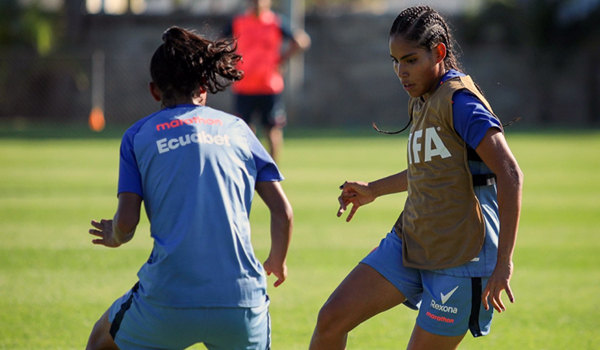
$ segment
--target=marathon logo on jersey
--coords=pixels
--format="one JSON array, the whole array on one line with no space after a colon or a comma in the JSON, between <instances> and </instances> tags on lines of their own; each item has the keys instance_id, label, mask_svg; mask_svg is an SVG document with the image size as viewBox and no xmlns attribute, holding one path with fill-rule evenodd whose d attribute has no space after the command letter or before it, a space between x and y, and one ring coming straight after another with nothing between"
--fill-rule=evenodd
<instances>
[{"instance_id":1,"label":"marathon logo on jersey","mask_svg":"<svg viewBox=\"0 0 600 350\"><path fill-rule=\"evenodd\" d=\"M416 163L427 162L431 161L432 157L439 156L443 159L452 156L437 133L442 128L438 128L430 127L424 130L426 131L420 130L413 132L415 133L410 133L408 141L408 158L410 164ZM422 161L420 156L423 152L424 147L424 158Z\"/></svg>"},{"instance_id":2,"label":"marathon logo on jersey","mask_svg":"<svg viewBox=\"0 0 600 350\"><path fill-rule=\"evenodd\" d=\"M197 117L182 119L175 119L170 122L158 124L156 126L156 131L162 131L167 130L185 125L197 124L212 125L222 126L223 124L222 120L218 119L203 118L196 116Z\"/></svg>"},{"instance_id":3,"label":"marathon logo on jersey","mask_svg":"<svg viewBox=\"0 0 600 350\"><path fill-rule=\"evenodd\" d=\"M199 133L193 133L169 139L165 138L156 141L159 154L167 153L167 152L178 149L179 147L183 147L193 143L198 144L216 145L218 146L231 147L230 140L230 136L226 135L212 135L203 131Z\"/></svg>"}]
</instances>

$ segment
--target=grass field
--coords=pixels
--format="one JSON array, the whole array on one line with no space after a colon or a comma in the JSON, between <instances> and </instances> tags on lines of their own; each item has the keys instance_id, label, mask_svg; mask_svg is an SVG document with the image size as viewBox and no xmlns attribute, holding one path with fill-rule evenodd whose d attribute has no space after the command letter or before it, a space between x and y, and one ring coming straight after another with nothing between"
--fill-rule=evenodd
<instances>
[{"instance_id":1,"label":"grass field","mask_svg":"<svg viewBox=\"0 0 600 350\"><path fill-rule=\"evenodd\" d=\"M83 349L93 324L112 302L136 282L136 272L148 257L151 247L147 221L143 222L132 242L118 249L93 246L87 233L90 219L111 218L115 210L119 138L32 138L0 137L0 349ZM504 314L496 314L491 335L478 339L467 336L460 349L509 349L530 350L598 349L600 271L600 131L582 131L562 133L508 133L508 140L525 174L523 212L515 258L515 274L511 283L517 300ZM401 170L405 164L405 138L380 135L369 137L355 135L327 137L323 132L320 137L287 137L281 168L287 179L283 184L295 210L295 230L288 264L290 277L279 289L271 288L273 332L273 349L289 350L306 349L314 326L318 310L330 293L363 256L373 248L391 227L403 205L405 195L384 197L361 209L351 224L336 218L338 187L344 180L372 180ZM405 349L417 313L404 307L398 307L365 323L350 334L349 350ZM253 237L257 255L263 260L269 248L267 211L263 203L257 199L252 211Z\"/></svg>"}]
</instances>

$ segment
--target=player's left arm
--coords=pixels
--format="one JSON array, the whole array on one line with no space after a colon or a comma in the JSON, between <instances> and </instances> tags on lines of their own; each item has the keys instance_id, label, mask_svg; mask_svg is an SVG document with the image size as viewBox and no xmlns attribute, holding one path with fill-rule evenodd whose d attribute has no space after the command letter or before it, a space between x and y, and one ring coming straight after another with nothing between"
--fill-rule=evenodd
<instances>
[{"instance_id":1,"label":"player's left arm","mask_svg":"<svg viewBox=\"0 0 600 350\"><path fill-rule=\"evenodd\" d=\"M498 256L496 266L483 292L482 299L485 308L489 310L489 301L498 312L505 311L505 306L501 299L501 293L504 289L511 303L514 302L514 296L510 287L510 281L513 271L513 254L516 242L522 199L523 174L505 139L503 132L496 128L489 128L484 137L475 150L487 166L497 175L497 195L500 225L498 248Z\"/></svg>"},{"instance_id":2,"label":"player's left arm","mask_svg":"<svg viewBox=\"0 0 600 350\"><path fill-rule=\"evenodd\" d=\"M296 54L305 51L309 49L311 45L311 39L309 35L302 29L298 28L292 32L287 48L281 53L280 60L280 65L286 62L292 57Z\"/></svg>"},{"instance_id":3,"label":"player's left arm","mask_svg":"<svg viewBox=\"0 0 600 350\"><path fill-rule=\"evenodd\" d=\"M91 223L94 228L89 230L89 233L97 237L92 243L109 247L118 247L123 244L128 242L133 238L135 231L140 219L140 214L142 199L138 194L129 192L121 192L118 197L118 208L113 220L109 220L103 219L99 221L92 221Z\"/></svg>"},{"instance_id":4,"label":"player's left arm","mask_svg":"<svg viewBox=\"0 0 600 350\"><path fill-rule=\"evenodd\" d=\"M256 183L255 188L258 193L270 211L271 217L271 247L269 255L263 265L265 270L268 275L273 274L277 277L277 281L273 284L276 288L285 281L287 277L287 268L286 261L292 234L293 222L293 210L281 186L280 182L276 181L261 181Z\"/></svg>"}]
</instances>

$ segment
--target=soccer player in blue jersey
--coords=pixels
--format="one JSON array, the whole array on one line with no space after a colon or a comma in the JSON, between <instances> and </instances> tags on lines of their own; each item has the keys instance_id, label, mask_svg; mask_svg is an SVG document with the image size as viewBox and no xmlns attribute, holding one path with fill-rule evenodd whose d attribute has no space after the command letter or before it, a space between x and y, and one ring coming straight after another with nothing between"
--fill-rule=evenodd
<instances>
[{"instance_id":1,"label":"soccer player in blue jersey","mask_svg":"<svg viewBox=\"0 0 600 350\"><path fill-rule=\"evenodd\" d=\"M503 127L479 89L468 76L462 73L454 51L454 43L444 19L432 7L416 6L402 11L395 20L390 31L389 46L394 70L409 96L409 114L412 124L408 141L407 154L408 166L406 170L372 182L345 182L341 187L339 217L349 208L347 222L351 220L359 207L372 202L379 196L406 191L407 197L403 211L392 230L381 242L347 277L332 294L320 311L311 343L310 350L345 350L348 333L363 322L377 314L403 303L409 307L418 310L417 320L407 347L411 350L437 350L456 349L469 330L475 338L489 333L494 308L499 312L506 310L500 294L505 291L510 301L515 300L509 283L513 272L512 258L516 240L521 205L522 173L504 137Z\"/></svg>"},{"instance_id":2,"label":"soccer player in blue jersey","mask_svg":"<svg viewBox=\"0 0 600 350\"><path fill-rule=\"evenodd\" d=\"M292 231L292 209L280 184L283 178L275 163L244 121L234 116L205 106L207 94L224 90L233 81L241 80L243 73L234 67L241 58L230 41L210 41L192 32L173 26L163 34L163 43L152 56L150 94L163 105L161 110L142 119L126 131L121 142L117 213L112 220L92 221L93 243L110 247L118 247L132 239L139 221L142 201L150 222L154 247L148 260L138 272L139 282L108 309L95 325L89 338L87 349L184 349L201 342L209 349L270 349L270 331L269 300L266 289L266 275L276 275L275 288L287 278L286 258ZM251 243L249 216L255 189L271 212L271 250L263 265L256 259Z\"/></svg>"}]
</instances>

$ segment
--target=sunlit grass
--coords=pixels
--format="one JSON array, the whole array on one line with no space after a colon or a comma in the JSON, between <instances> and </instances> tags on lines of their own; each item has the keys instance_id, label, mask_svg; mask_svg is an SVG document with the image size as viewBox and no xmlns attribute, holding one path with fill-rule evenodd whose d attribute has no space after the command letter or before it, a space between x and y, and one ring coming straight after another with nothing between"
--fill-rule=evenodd
<instances>
[{"instance_id":1,"label":"sunlit grass","mask_svg":"<svg viewBox=\"0 0 600 350\"><path fill-rule=\"evenodd\" d=\"M80 349L84 347L93 324L112 302L135 283L137 271L149 255L152 244L145 217L133 241L118 249L93 246L87 233L90 219L111 218L115 210L119 139L21 139L0 139L0 325L0 349ZM512 284L517 300L505 313L495 315L491 334L480 339L466 338L460 349L594 349L597 345L596 330L600 312L596 306L600 284L600 183L597 179L600 168L600 132L544 133L509 133L508 140L525 174L522 218L515 258L515 273ZM383 197L361 209L350 224L336 217L338 186L346 180L373 180L402 170L405 163L405 137L380 136L371 137L287 137L281 168L286 178L283 185L294 207L295 229L288 265L290 278L279 288L271 288L273 332L273 349L307 349L319 308L347 273L376 245L393 224L404 204L405 195ZM349 349L404 349L417 313L404 307L398 307L363 324L350 334ZM265 259L269 247L268 212L258 196L252 210L253 240L258 257Z\"/></svg>"}]
</instances>

